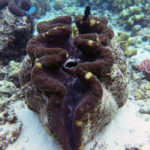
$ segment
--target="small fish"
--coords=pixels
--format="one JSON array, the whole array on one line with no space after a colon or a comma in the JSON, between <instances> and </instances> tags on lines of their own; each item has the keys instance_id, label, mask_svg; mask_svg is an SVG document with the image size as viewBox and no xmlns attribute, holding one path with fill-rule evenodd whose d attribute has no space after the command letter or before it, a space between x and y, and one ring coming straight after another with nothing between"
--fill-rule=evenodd
<instances>
[{"instance_id":1,"label":"small fish","mask_svg":"<svg viewBox=\"0 0 150 150\"><path fill-rule=\"evenodd\" d=\"M90 14L91 16L91 11L90 13L91 7L90 6L86 6L84 13L84 16L82 20L83 20L83 22L87 20L85 19L87 19Z\"/></svg>"},{"instance_id":2,"label":"small fish","mask_svg":"<svg viewBox=\"0 0 150 150\"><path fill-rule=\"evenodd\" d=\"M36 9L35 6L31 6L29 10L27 11L26 12L27 15L31 15L35 13Z\"/></svg>"}]
</instances>

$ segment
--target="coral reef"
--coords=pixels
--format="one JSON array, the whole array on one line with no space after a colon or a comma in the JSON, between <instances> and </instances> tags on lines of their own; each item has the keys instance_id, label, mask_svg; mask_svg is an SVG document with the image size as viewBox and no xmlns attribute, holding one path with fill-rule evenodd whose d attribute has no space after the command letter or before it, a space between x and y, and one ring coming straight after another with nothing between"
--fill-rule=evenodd
<instances>
[{"instance_id":1,"label":"coral reef","mask_svg":"<svg viewBox=\"0 0 150 150\"><path fill-rule=\"evenodd\" d=\"M132 30L132 36L136 36L135 37L137 40L138 38L142 41L140 42L148 42L148 41L150 38L150 31L149 27L145 28L140 29L142 28L141 27L137 25L133 27ZM149 47L149 45L147 44L145 44L144 48L149 51L150 51L150 48L146 48L146 46Z\"/></svg>"},{"instance_id":2,"label":"coral reef","mask_svg":"<svg viewBox=\"0 0 150 150\"><path fill-rule=\"evenodd\" d=\"M146 76L148 79L149 81L150 79L150 59L146 59L142 61L139 65L139 70L143 72Z\"/></svg>"},{"instance_id":3,"label":"coral reef","mask_svg":"<svg viewBox=\"0 0 150 150\"><path fill-rule=\"evenodd\" d=\"M56 10L62 9L63 7L63 0L55 0L54 7Z\"/></svg>"},{"instance_id":4,"label":"coral reef","mask_svg":"<svg viewBox=\"0 0 150 150\"><path fill-rule=\"evenodd\" d=\"M113 1L111 0L107 0L112 2L110 2L110 9L117 13L119 12L121 20L120 19L120 24L128 30L130 30L133 26L137 25L141 25L143 27L148 27L149 22L150 24L149 17L149 5L150 1L148 0L143 1L137 0L132 0L134 1L129 0L125 1L121 0L117 0Z\"/></svg>"},{"instance_id":5,"label":"coral reef","mask_svg":"<svg viewBox=\"0 0 150 150\"><path fill-rule=\"evenodd\" d=\"M139 84L135 89L133 93L134 93L134 96L135 100L142 100L140 99L147 101L150 97L150 83L147 81L144 83L141 82L139 87Z\"/></svg>"},{"instance_id":6,"label":"coral reef","mask_svg":"<svg viewBox=\"0 0 150 150\"><path fill-rule=\"evenodd\" d=\"M20 121L18 120L16 115L13 110L10 110L6 109L0 113L0 126L5 126L5 128L1 128L0 135L0 148L1 150L5 150L7 148L8 144L13 143L18 137L19 136L22 125Z\"/></svg>"},{"instance_id":7,"label":"coral reef","mask_svg":"<svg viewBox=\"0 0 150 150\"><path fill-rule=\"evenodd\" d=\"M131 6L136 6L141 7L144 11L148 11L149 7L150 0L143 0L145 1L137 0L125 0L127 1L121 0L106 0L104 4L104 1L100 0L91 0L87 2L88 1L82 0L83 1L79 0L78 0L78 4L82 6L83 6L88 3L90 5L105 7L106 4L110 6L107 6L112 10L116 12L119 11L121 11Z\"/></svg>"},{"instance_id":8,"label":"coral reef","mask_svg":"<svg viewBox=\"0 0 150 150\"><path fill-rule=\"evenodd\" d=\"M148 6L150 2L150 0L140 1L142 0L125 0L127 1L121 0L107 0L113 9L114 11L123 10L131 6L136 6L140 7L145 10L148 10ZM144 7L145 5L145 9Z\"/></svg>"},{"instance_id":9,"label":"coral reef","mask_svg":"<svg viewBox=\"0 0 150 150\"><path fill-rule=\"evenodd\" d=\"M148 72L148 68L145 67L148 67L146 61L149 61L149 53L147 52L145 53L141 52L143 53L139 53L135 56L130 59L129 58L129 62L131 66L131 68L132 68L130 72L131 72L131 83L132 87L131 88L132 92L132 96L134 96L134 100L138 102L139 101L144 101L148 108L149 106L148 102L150 98L150 85ZM146 72L143 71L145 70Z\"/></svg>"},{"instance_id":10,"label":"coral reef","mask_svg":"<svg viewBox=\"0 0 150 150\"><path fill-rule=\"evenodd\" d=\"M3 8L5 9L0 10L1 15L0 22L0 63L8 63L11 59L16 60L18 61L21 57L21 56L25 55L26 51L25 50L27 41L31 38L33 30L33 24L32 20L25 16L24 17L20 17L16 16L9 12L7 8Z\"/></svg>"},{"instance_id":11,"label":"coral reef","mask_svg":"<svg viewBox=\"0 0 150 150\"><path fill-rule=\"evenodd\" d=\"M20 89L21 88L17 88L17 86L19 87L18 74L19 70L19 63L12 61L11 62L10 60L9 65L2 66L4 65L0 65L0 106L0 150L6 150L7 147L14 142L15 142L18 137L19 137L22 126L22 122L19 120L15 110L14 103L21 99L23 96Z\"/></svg>"},{"instance_id":12,"label":"coral reef","mask_svg":"<svg viewBox=\"0 0 150 150\"><path fill-rule=\"evenodd\" d=\"M120 15L119 22L118 23L122 26L129 30L135 25L140 25L143 27L147 27L149 23L150 25L149 16L149 5L150 1L148 0L143 1L139 0L125 0L127 1L121 0L106 0L105 2L101 0L95 0L91 1L92 0L88 1L78 1L79 5L83 5L82 6L89 4L88 5L92 6L98 10L99 10L99 7L102 11L102 13L107 10L109 11L113 11L113 13L116 13ZM106 12L104 14L106 17ZM121 18L123 19L120 20L120 18Z\"/></svg>"},{"instance_id":13,"label":"coral reef","mask_svg":"<svg viewBox=\"0 0 150 150\"><path fill-rule=\"evenodd\" d=\"M0 80L0 148L1 150L5 150L9 144L13 143L17 139L19 135L21 130L22 124L18 119L15 113L14 108L13 106L12 108L12 103L18 99L19 98L17 94L17 93L20 94L19 89L17 89L15 85L13 83L6 80L2 80L1 82ZM3 70L2 67L1 70Z\"/></svg>"},{"instance_id":14,"label":"coral reef","mask_svg":"<svg viewBox=\"0 0 150 150\"><path fill-rule=\"evenodd\" d=\"M24 16L29 15L30 7L31 9L32 5L30 1L31 0L1 0L0 3L0 8L2 8L8 5L8 8L11 13L17 16ZM34 13L33 11L32 14Z\"/></svg>"},{"instance_id":15,"label":"coral reef","mask_svg":"<svg viewBox=\"0 0 150 150\"><path fill-rule=\"evenodd\" d=\"M43 14L44 16L46 12L51 10L50 5L50 4L49 0L43 0L45 1L37 0L31 0L31 1L34 7L35 5L36 9L35 18L40 18Z\"/></svg>"},{"instance_id":16,"label":"coral reef","mask_svg":"<svg viewBox=\"0 0 150 150\"><path fill-rule=\"evenodd\" d=\"M120 50L118 52L115 47L111 48L110 42L113 37L113 32L107 25L108 21L104 18L98 18L90 16L83 22L83 16L74 18L79 34L72 38L71 16L62 16L49 21L45 21L38 24L37 27L39 34L28 42L27 49L28 55L24 60L21 67L20 78L21 85L26 97L26 103L30 109L40 114L40 120L48 133L54 137L54 138L64 150L81 150L87 143L93 139L97 132L101 130L104 126L110 122L119 108L123 106L128 96L127 91L126 69L122 66L126 64L123 62L124 57Z\"/></svg>"},{"instance_id":17,"label":"coral reef","mask_svg":"<svg viewBox=\"0 0 150 150\"><path fill-rule=\"evenodd\" d=\"M140 7L136 5L134 6L130 6L130 7L123 10L122 11L120 14L120 16L123 20L123 24L127 24L126 25L125 27L128 29L130 29L135 25L140 24L141 26L146 27L148 26L149 19L146 14L146 12L144 15L143 9Z\"/></svg>"},{"instance_id":18,"label":"coral reef","mask_svg":"<svg viewBox=\"0 0 150 150\"><path fill-rule=\"evenodd\" d=\"M19 70L20 66L20 63L14 61L10 61L8 65L5 66L1 65L0 66L1 70L0 71L0 79L1 81L6 80L10 82L13 82L14 83L16 87L20 87L19 78L18 80L18 75L20 68Z\"/></svg>"},{"instance_id":19,"label":"coral reef","mask_svg":"<svg viewBox=\"0 0 150 150\"><path fill-rule=\"evenodd\" d=\"M103 150L107 148L106 144L98 140L98 141L95 142L92 148L89 149L91 150L99 150L99 149Z\"/></svg>"},{"instance_id":20,"label":"coral reef","mask_svg":"<svg viewBox=\"0 0 150 150\"><path fill-rule=\"evenodd\" d=\"M135 4L134 1L129 0L123 1L125 0L115 0L111 1L113 0L108 0L108 2L110 2L112 7L115 11L120 10L122 10L129 7L130 6ZM138 0L136 0L140 2L139 3L141 2Z\"/></svg>"},{"instance_id":21,"label":"coral reef","mask_svg":"<svg viewBox=\"0 0 150 150\"><path fill-rule=\"evenodd\" d=\"M126 57L131 57L137 54L137 49L136 49L129 47L135 43L131 40L131 39L129 34L122 32L118 32L118 36L116 38L119 44L121 49L123 50Z\"/></svg>"}]
</instances>

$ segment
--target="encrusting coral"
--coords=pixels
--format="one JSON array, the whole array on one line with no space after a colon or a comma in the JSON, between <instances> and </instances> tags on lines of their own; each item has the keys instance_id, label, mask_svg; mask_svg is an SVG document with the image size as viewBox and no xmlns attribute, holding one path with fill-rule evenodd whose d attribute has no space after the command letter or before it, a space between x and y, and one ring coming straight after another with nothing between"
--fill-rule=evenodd
<instances>
[{"instance_id":1,"label":"encrusting coral","mask_svg":"<svg viewBox=\"0 0 150 150\"><path fill-rule=\"evenodd\" d=\"M35 12L35 8L33 8L31 3L30 0L0 0L0 8L2 8L8 5L8 8L11 13L17 16L25 16L29 14L27 13L31 13L31 14ZM31 8L32 6L32 10L30 10Z\"/></svg>"},{"instance_id":2,"label":"encrusting coral","mask_svg":"<svg viewBox=\"0 0 150 150\"><path fill-rule=\"evenodd\" d=\"M37 25L38 35L30 40L27 46L27 50L29 57L27 56L23 62L20 74L20 81L26 96L26 101L29 108L34 111L39 113L41 122L49 134L53 136L55 140L59 143L63 150L81 150L87 143L93 139L97 132L101 130L106 124L110 122L119 107L123 106L127 98L125 93L126 85L123 76L117 67L113 67L117 60L117 59L112 53L110 46L110 41L113 37L113 31L107 27L107 20L104 18L99 18L88 16L86 20L83 21L83 16L76 17L75 22L79 30L79 34L72 38L72 29L71 25L72 21L70 16L62 16L46 22L47 21L42 22ZM117 75L119 75L121 80L119 82ZM113 90L117 88L117 93ZM123 90L125 92L118 93Z\"/></svg>"}]
</instances>

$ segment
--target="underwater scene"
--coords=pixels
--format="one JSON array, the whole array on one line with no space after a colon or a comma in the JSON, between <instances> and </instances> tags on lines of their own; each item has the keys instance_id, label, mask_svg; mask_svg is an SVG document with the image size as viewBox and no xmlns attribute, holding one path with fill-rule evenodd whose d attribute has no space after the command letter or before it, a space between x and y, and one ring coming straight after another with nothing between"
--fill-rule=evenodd
<instances>
[{"instance_id":1,"label":"underwater scene","mask_svg":"<svg viewBox=\"0 0 150 150\"><path fill-rule=\"evenodd\" d=\"M150 150L150 0L0 0L0 150Z\"/></svg>"}]
</instances>

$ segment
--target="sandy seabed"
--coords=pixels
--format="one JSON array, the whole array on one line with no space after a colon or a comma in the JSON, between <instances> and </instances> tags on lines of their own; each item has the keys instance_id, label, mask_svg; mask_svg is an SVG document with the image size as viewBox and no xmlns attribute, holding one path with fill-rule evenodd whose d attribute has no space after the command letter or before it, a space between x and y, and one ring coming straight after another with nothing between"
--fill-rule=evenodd
<instances>
[{"instance_id":1,"label":"sandy seabed","mask_svg":"<svg viewBox=\"0 0 150 150\"><path fill-rule=\"evenodd\" d=\"M150 150L150 119L146 120L138 111L139 111L139 106L132 102L128 100L126 104L120 109L115 117L111 122L111 123L106 126L96 137L95 140L102 145L104 144L103 149L102 147L97 149L98 150L125 150L126 147L139 147L143 150ZM23 124L21 133L19 137L16 142L8 147L7 150L61 150L55 141L49 136L41 125L37 114L29 110L22 102L19 101L14 104L16 114L17 114L19 120L21 120ZM96 141L93 141L87 145L84 149L85 150L90 150L93 146L95 142Z\"/></svg>"}]
</instances>

